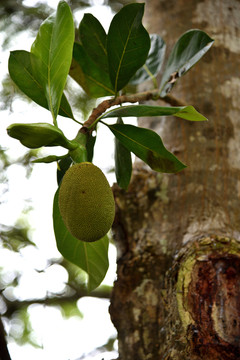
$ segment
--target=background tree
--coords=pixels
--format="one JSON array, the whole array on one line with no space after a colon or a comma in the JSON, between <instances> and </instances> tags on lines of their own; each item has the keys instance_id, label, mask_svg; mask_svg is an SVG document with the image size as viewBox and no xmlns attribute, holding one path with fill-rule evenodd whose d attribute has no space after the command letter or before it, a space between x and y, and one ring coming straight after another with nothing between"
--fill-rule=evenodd
<instances>
[{"instance_id":1,"label":"background tree","mask_svg":"<svg viewBox=\"0 0 240 360\"><path fill-rule=\"evenodd\" d=\"M149 126L160 133L167 145L189 167L176 175L160 175L153 172L140 163L136 163L129 191L124 193L115 187L117 218L114 228L116 245L118 250L118 278L114 286L110 310L112 320L118 331L120 360L137 359L240 359L239 333L240 329L239 296L240 261L239 256L239 174L240 165L239 148L239 103L238 98L240 83L239 79L240 25L239 21L240 5L238 1L165 1L153 0L146 3L145 23L149 31L161 34L168 44L173 44L180 34L190 28L201 28L216 40L212 49L194 69L174 89L173 94L187 104L191 103L209 119L209 123L184 124L174 119L139 119L141 126Z\"/></svg>"}]
</instances>

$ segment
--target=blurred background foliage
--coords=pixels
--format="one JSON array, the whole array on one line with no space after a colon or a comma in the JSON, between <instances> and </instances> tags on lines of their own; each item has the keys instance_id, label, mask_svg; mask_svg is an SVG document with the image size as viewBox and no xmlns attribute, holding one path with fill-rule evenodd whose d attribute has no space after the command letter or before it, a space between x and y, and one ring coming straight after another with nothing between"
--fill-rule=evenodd
<instances>
[{"instance_id":1,"label":"blurred background foliage","mask_svg":"<svg viewBox=\"0 0 240 360\"><path fill-rule=\"evenodd\" d=\"M85 272L60 257L48 259L42 267L37 267L33 270L39 274L46 272L52 267L57 266L62 267L67 273L67 280L61 291L47 291L43 297L22 299L17 296L17 290L20 285L23 274L22 269L15 266L16 254L21 255L21 251L29 247L37 248L31 237L31 225L28 220L28 213L32 207L31 202L23 210L20 216L13 225L0 224L0 259L7 257L12 266L6 268L0 261L0 316L8 330L8 338L19 344L28 343L36 347L40 346L34 334L28 310L33 304L38 304L60 308L63 317L83 316L77 305L77 301L82 297L87 295L85 284ZM29 5L30 1L18 0L0 0L0 32L2 47L1 52L9 51L16 35L27 32L29 36L35 37L41 22L54 11L47 2L39 1L33 6ZM2 147L0 142L0 206L7 201L8 185L8 169L14 165L23 166L26 178L30 177L33 169L31 161L37 158L40 150L34 150L26 151L23 156L13 159L7 153L6 148ZM1 76L0 101L0 111L11 113L13 109L13 102L19 98L29 103L29 99L23 94L19 90L10 78L7 71ZM91 99L83 92L76 92L71 81L68 81L66 90L74 111L82 111L82 117L86 117L95 104L95 100ZM95 4L99 4L111 7L113 14L123 6L131 1L125 0L118 1L110 0L101 1L81 0L68 1L73 13L80 9L86 11ZM111 286L103 285L90 295L94 297L110 299ZM115 338L110 338L105 345L93 351L112 351Z\"/></svg>"}]
</instances>

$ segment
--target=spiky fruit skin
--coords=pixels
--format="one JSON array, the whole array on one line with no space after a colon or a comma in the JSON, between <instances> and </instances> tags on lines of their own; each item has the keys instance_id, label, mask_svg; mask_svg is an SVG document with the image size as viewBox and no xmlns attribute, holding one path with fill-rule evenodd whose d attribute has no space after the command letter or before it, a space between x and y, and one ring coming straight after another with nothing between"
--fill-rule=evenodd
<instances>
[{"instance_id":1,"label":"spiky fruit skin","mask_svg":"<svg viewBox=\"0 0 240 360\"><path fill-rule=\"evenodd\" d=\"M100 239L108 232L112 225L115 214L115 204L113 194L108 182L104 174L98 167L88 162L84 162L82 163L76 164L69 168L65 174L62 181L59 192L59 209L63 220L70 233L75 237L80 240L88 242L92 242Z\"/></svg>"}]
</instances>

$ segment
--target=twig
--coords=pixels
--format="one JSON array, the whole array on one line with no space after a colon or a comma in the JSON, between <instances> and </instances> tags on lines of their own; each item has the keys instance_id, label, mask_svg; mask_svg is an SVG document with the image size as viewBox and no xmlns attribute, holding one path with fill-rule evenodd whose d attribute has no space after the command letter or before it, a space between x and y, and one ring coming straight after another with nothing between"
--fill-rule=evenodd
<instances>
[{"instance_id":1,"label":"twig","mask_svg":"<svg viewBox=\"0 0 240 360\"><path fill-rule=\"evenodd\" d=\"M160 99L172 106L181 107L186 106L186 104L182 101L176 98L171 95L167 95L164 97Z\"/></svg>"},{"instance_id":2,"label":"twig","mask_svg":"<svg viewBox=\"0 0 240 360\"><path fill-rule=\"evenodd\" d=\"M9 318L12 314L18 310L26 308L32 304L38 304L50 306L61 305L67 304L76 301L85 296L99 298L109 299L111 294L112 286L103 285L98 288L90 293L85 289L75 289L75 293L65 294L61 294L50 297L46 297L41 299L35 299L19 301L20 300L9 301L8 299L4 299L7 306L7 310L4 315ZM6 360L2 359L0 356L0 360Z\"/></svg>"},{"instance_id":3,"label":"twig","mask_svg":"<svg viewBox=\"0 0 240 360\"><path fill-rule=\"evenodd\" d=\"M80 132L85 133L94 127L97 120L106 110L113 106L120 105L124 103L133 103L140 102L138 103L144 102L150 100L158 100L160 99L172 106L185 106L185 104L177 99L170 95L166 95L165 97L160 97L158 89L153 90L129 95L123 95L103 101L95 108L93 110L87 121L84 122L83 126L80 130Z\"/></svg>"}]
</instances>

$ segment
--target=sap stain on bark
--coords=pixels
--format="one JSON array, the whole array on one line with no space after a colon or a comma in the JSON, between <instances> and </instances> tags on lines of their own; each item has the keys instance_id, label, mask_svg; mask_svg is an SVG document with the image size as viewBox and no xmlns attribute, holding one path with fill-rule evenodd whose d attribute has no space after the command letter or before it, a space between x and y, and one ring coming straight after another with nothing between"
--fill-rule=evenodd
<instances>
[{"instance_id":1,"label":"sap stain on bark","mask_svg":"<svg viewBox=\"0 0 240 360\"><path fill-rule=\"evenodd\" d=\"M193 356L201 356L207 359L223 359L240 359L240 268L239 245L236 241L217 237L213 239L207 238L200 242L195 254L191 252L182 264L179 273L178 286L178 290L182 290L178 303L180 315L187 333Z\"/></svg>"}]
</instances>

